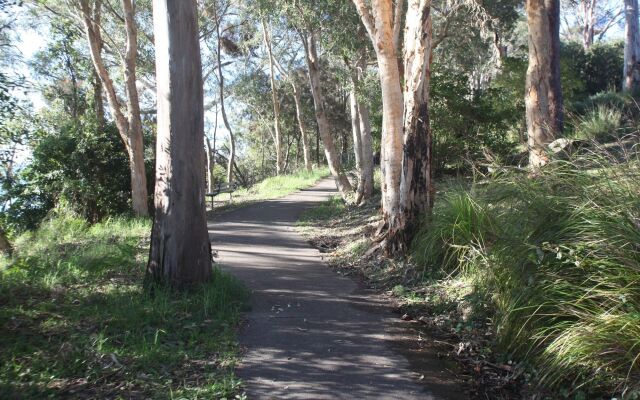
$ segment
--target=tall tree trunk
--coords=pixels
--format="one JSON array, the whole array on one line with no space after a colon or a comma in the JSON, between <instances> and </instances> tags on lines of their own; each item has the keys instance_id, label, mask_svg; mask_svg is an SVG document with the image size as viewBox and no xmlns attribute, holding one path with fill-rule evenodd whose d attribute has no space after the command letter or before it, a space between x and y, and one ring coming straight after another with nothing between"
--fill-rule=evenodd
<instances>
[{"instance_id":1,"label":"tall tree trunk","mask_svg":"<svg viewBox=\"0 0 640 400\"><path fill-rule=\"evenodd\" d=\"M624 66L623 90L636 93L640 90L640 34L638 18L638 0L625 0L625 18L626 22L625 31Z\"/></svg>"},{"instance_id":2,"label":"tall tree trunk","mask_svg":"<svg viewBox=\"0 0 640 400\"><path fill-rule=\"evenodd\" d=\"M132 184L132 196L133 208L138 215L148 215L148 200L147 183L144 159L144 148L142 124L138 93L136 85L137 77L136 78L137 45L137 31L132 0L122 0L122 4L125 24L126 34L125 67L124 71L126 88L129 135L129 149L130 155L132 176L131 180Z\"/></svg>"},{"instance_id":3,"label":"tall tree trunk","mask_svg":"<svg viewBox=\"0 0 640 400\"><path fill-rule=\"evenodd\" d=\"M8 239L5 232L1 227L0 230L0 254L11 256L13 252L13 247L11 243Z\"/></svg>"},{"instance_id":4,"label":"tall tree trunk","mask_svg":"<svg viewBox=\"0 0 640 400\"><path fill-rule=\"evenodd\" d=\"M358 177L358 180L356 194L356 204L360 203L364 195L364 187L362 165L362 159L363 153L362 144L361 123L358 105L358 100L356 91L358 84L357 72L354 68L351 72L352 87L349 94L353 141L353 147L355 158L356 169Z\"/></svg>"},{"instance_id":5,"label":"tall tree trunk","mask_svg":"<svg viewBox=\"0 0 640 400\"><path fill-rule=\"evenodd\" d=\"M397 226L396 220L400 215L400 187L403 152L403 95L400 80L400 73L393 38L393 15L392 2L388 0L372 0L370 10L363 0L353 0L356 7L373 43L377 58L382 92L383 112L383 119L381 148L382 194L383 215L385 223L389 226Z\"/></svg>"},{"instance_id":6,"label":"tall tree trunk","mask_svg":"<svg viewBox=\"0 0 640 400\"><path fill-rule=\"evenodd\" d=\"M403 119L404 145L400 191L401 211L398 216L390 221L387 251L393 254L405 253L423 216L429 213L433 204L432 159L432 141L428 105L430 77L430 60L432 45L431 0L409 0L404 41L404 69L405 73L404 92L404 115Z\"/></svg>"},{"instance_id":7,"label":"tall tree trunk","mask_svg":"<svg viewBox=\"0 0 640 400\"><path fill-rule=\"evenodd\" d=\"M368 200L373 196L374 174L373 147L373 143L371 130L370 115L368 107L363 102L358 102L358 110L360 125L361 142L362 146L361 171L362 175L361 180L363 186L362 193L362 201Z\"/></svg>"},{"instance_id":8,"label":"tall tree trunk","mask_svg":"<svg viewBox=\"0 0 640 400\"><path fill-rule=\"evenodd\" d=\"M134 17L134 10L131 0L122 0L126 34L126 50L124 60L125 81L127 98L126 104L127 116L123 113L121 100L117 96L113 82L105 66L102 55L103 42L100 29L100 21L102 0L95 0L91 8L88 0L79 0L80 9L94 67L106 92L108 102L120 135L129 156L131 178L132 200L132 208L138 216L148 216L147 191L147 185L144 161L144 148L138 95L136 84L137 32Z\"/></svg>"},{"instance_id":9,"label":"tall tree trunk","mask_svg":"<svg viewBox=\"0 0 640 400\"><path fill-rule=\"evenodd\" d=\"M597 0L581 0L580 6L582 14L583 21L582 32L583 46L586 52L590 49L594 42L595 34L595 23L596 25L595 13L597 5Z\"/></svg>"},{"instance_id":10,"label":"tall tree trunk","mask_svg":"<svg viewBox=\"0 0 640 400\"><path fill-rule=\"evenodd\" d=\"M552 128L555 133L561 133L564 129L564 111L563 96L561 84L560 45L560 0L545 0L545 5L548 11L550 36L551 36L551 74L549 96L549 104L551 120L554 122Z\"/></svg>"},{"instance_id":11,"label":"tall tree trunk","mask_svg":"<svg viewBox=\"0 0 640 400\"><path fill-rule=\"evenodd\" d=\"M233 169L235 162L235 137L227 117L224 98L224 77L222 71L221 53L220 18L217 14L214 14L217 37L217 65L219 81L219 91L220 105L223 122L229 134L230 143L229 146L229 154L227 166L227 182L232 185L233 181Z\"/></svg>"},{"instance_id":12,"label":"tall tree trunk","mask_svg":"<svg viewBox=\"0 0 640 400\"><path fill-rule=\"evenodd\" d=\"M94 69L93 73L93 77L94 105L94 110L96 121L97 128L100 133L105 129L106 124L105 119L105 113L103 97L103 86L99 76Z\"/></svg>"},{"instance_id":13,"label":"tall tree trunk","mask_svg":"<svg viewBox=\"0 0 640 400\"><path fill-rule=\"evenodd\" d=\"M305 57L308 69L308 73L318 128L324 146L326 159L331 173L342 196L346 197L348 193L353 191L352 187L342 168L342 164L339 156L337 153L331 130L330 124L326 114L324 98L321 83L320 61L317 54L315 34L312 32L307 35L301 35L302 37L305 50Z\"/></svg>"},{"instance_id":14,"label":"tall tree trunk","mask_svg":"<svg viewBox=\"0 0 640 400\"><path fill-rule=\"evenodd\" d=\"M358 203L362 203L371 198L373 194L373 179L374 175L373 150L373 143L371 131L370 114L367 105L358 99L356 103L359 126L358 131L360 135L360 180L358 190L359 199ZM355 70L357 81L361 81L365 74L367 63L366 49L364 49L356 64Z\"/></svg>"},{"instance_id":15,"label":"tall tree trunk","mask_svg":"<svg viewBox=\"0 0 640 400\"><path fill-rule=\"evenodd\" d=\"M211 143L208 137L205 136L205 141L206 163L206 172L207 190L208 194L213 192L213 166L214 152L213 154Z\"/></svg>"},{"instance_id":16,"label":"tall tree trunk","mask_svg":"<svg viewBox=\"0 0 640 400\"><path fill-rule=\"evenodd\" d=\"M527 72L525 96L529 154L530 166L535 170L547 164L549 160L546 147L554 138L556 134L555 127L556 125L551 113L551 101L549 97L552 92L552 77L554 72L552 68L552 39L549 15L550 11L546 6L546 0L527 0L526 7L529 35L529 64Z\"/></svg>"},{"instance_id":17,"label":"tall tree trunk","mask_svg":"<svg viewBox=\"0 0 640 400\"><path fill-rule=\"evenodd\" d=\"M291 82L296 111L296 117L301 135L302 146L303 148L304 162L305 168L307 172L312 172L311 151L307 132L304 121L304 117L302 113L302 107L300 94L296 84L291 79Z\"/></svg>"},{"instance_id":18,"label":"tall tree trunk","mask_svg":"<svg viewBox=\"0 0 640 400\"><path fill-rule=\"evenodd\" d=\"M280 105L278 100L276 84L275 80L274 61L272 50L272 46L266 22L262 19L263 36L266 47L268 51L270 72L270 81L272 96L272 100L274 112L275 147L276 149L276 172L278 176L283 172L282 136L280 126Z\"/></svg>"},{"instance_id":19,"label":"tall tree trunk","mask_svg":"<svg viewBox=\"0 0 640 400\"><path fill-rule=\"evenodd\" d=\"M207 227L204 199L205 183L202 145L204 137L203 87L196 4L195 0L153 0L153 7L156 50L156 64L158 111L158 126L155 205L155 212L146 280L179 289L186 288L208 281L212 278L212 259Z\"/></svg>"}]
</instances>

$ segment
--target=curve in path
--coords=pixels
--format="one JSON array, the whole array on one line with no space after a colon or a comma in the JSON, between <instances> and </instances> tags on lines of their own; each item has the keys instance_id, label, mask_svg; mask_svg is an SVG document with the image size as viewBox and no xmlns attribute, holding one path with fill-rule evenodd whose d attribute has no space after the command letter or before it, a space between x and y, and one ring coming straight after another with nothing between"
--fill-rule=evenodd
<instances>
[{"instance_id":1,"label":"curve in path","mask_svg":"<svg viewBox=\"0 0 640 400\"><path fill-rule=\"evenodd\" d=\"M445 371L442 362L434 357L426 356L421 361L420 372L412 371L410 362L402 354L400 342L410 335L394 315L386 300L366 290L354 280L337 275L322 260L321 254L307 243L294 229L300 213L336 194L333 179L324 179L315 186L283 198L258 203L217 216L210 228L214 251L218 252L218 261L224 269L241 279L251 291L251 310L245 317L246 321L240 332L240 344L246 349L237 372L246 385L247 394L250 399L385 399L463 398L452 375Z\"/></svg>"}]
</instances>

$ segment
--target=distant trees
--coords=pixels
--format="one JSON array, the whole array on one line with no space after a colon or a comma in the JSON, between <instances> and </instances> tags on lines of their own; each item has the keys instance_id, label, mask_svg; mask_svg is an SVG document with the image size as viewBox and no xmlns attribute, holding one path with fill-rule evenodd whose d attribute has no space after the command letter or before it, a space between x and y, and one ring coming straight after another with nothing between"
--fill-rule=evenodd
<instances>
[{"instance_id":1,"label":"distant trees","mask_svg":"<svg viewBox=\"0 0 640 400\"><path fill-rule=\"evenodd\" d=\"M309 82L314 102L314 107L316 119L320 136L324 145L325 155L329 168L339 190L343 197L352 192L353 188L343 169L342 163L336 148L332 134L331 126L327 114L321 74L321 62L317 50L317 32L311 29L300 30L300 35L304 49L308 72Z\"/></svg>"},{"instance_id":2,"label":"distant trees","mask_svg":"<svg viewBox=\"0 0 640 400\"><path fill-rule=\"evenodd\" d=\"M158 123L155 205L150 254L147 269L147 282L154 282L180 289L210 280L212 276L212 258L206 220L204 199L205 187L205 166L203 149L204 129L203 85L196 4L195 0L154 0L154 27L156 50L156 69L158 109Z\"/></svg>"}]
</instances>

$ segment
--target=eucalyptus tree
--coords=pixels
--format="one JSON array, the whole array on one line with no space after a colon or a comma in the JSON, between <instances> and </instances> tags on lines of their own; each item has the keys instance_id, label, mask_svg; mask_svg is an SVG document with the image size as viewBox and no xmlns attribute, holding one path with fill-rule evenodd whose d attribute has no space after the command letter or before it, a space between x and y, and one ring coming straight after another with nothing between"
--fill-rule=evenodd
<instances>
[{"instance_id":1,"label":"eucalyptus tree","mask_svg":"<svg viewBox=\"0 0 640 400\"><path fill-rule=\"evenodd\" d=\"M321 35L330 27L324 25L335 23L334 13L344 7L344 3L337 0L312 1L308 0L303 1L281 0L272 4L280 9L290 27L296 31L300 39L302 46L306 65L310 91L313 98L315 117L319 134L322 140L325 156L331 173L342 196L346 198L349 194L353 192L353 188L345 173L332 133L334 131L327 110L328 106L323 83L323 53L319 51Z\"/></svg>"},{"instance_id":2,"label":"eucalyptus tree","mask_svg":"<svg viewBox=\"0 0 640 400\"><path fill-rule=\"evenodd\" d=\"M364 28L357 19L357 15L353 15L356 19L353 25L357 26L358 31L356 35L350 32L349 36L338 39L340 44L344 62L350 82L349 99L350 105L354 153L358 178L355 203L365 202L373 196L373 142L371 128L370 114L366 100L362 98L363 94L361 81L366 77L370 55L370 46Z\"/></svg>"},{"instance_id":3,"label":"eucalyptus tree","mask_svg":"<svg viewBox=\"0 0 640 400\"><path fill-rule=\"evenodd\" d=\"M546 146L561 132L563 107L560 83L559 46L559 0L527 0L526 6L527 20L529 31L528 35L529 45L529 64L527 72L525 95L529 156L530 166L535 170L546 164L549 160Z\"/></svg>"},{"instance_id":4,"label":"eucalyptus tree","mask_svg":"<svg viewBox=\"0 0 640 400\"><path fill-rule=\"evenodd\" d=\"M223 68L228 62L223 61L223 53L227 53L230 58L237 57L239 50L236 44L226 36L233 25L228 22L232 15L234 5L232 0L208 0L203 2L203 13L206 20L213 24L210 34L204 36L205 42L209 39L213 38L214 42L212 47L215 58L213 72L217 79L218 85L218 103L223 123L229 135L229 142L227 164L227 182L232 184L234 175L234 168L236 165L236 137L228 116L226 99L225 84L226 83ZM215 37L211 36L215 33Z\"/></svg>"},{"instance_id":5,"label":"eucalyptus tree","mask_svg":"<svg viewBox=\"0 0 640 400\"><path fill-rule=\"evenodd\" d=\"M564 30L563 34L566 39L577 41L581 43L585 51L590 50L594 43L604 38L607 33L619 23L624 16L624 8L620 2L607 0L567 0L563 3L567 10L564 14Z\"/></svg>"},{"instance_id":6,"label":"eucalyptus tree","mask_svg":"<svg viewBox=\"0 0 640 400\"><path fill-rule=\"evenodd\" d=\"M121 58L124 77L126 100L122 100L118 95L112 78L103 57L103 49L105 45L102 32L102 0L96 0L92 2L85 0L77 0L76 8L83 23L94 67L106 93L111 112L129 157L131 174L132 206L134 211L137 215L144 216L148 215L148 197L146 175L144 159L144 147L140 104L137 85L136 68L138 49L137 39L138 33L135 17L135 8L132 0L121 0L125 34L125 52Z\"/></svg>"},{"instance_id":7,"label":"eucalyptus tree","mask_svg":"<svg viewBox=\"0 0 640 400\"><path fill-rule=\"evenodd\" d=\"M638 7L638 0L624 0L625 14L625 40L624 57L623 90L633 92L640 90L640 37Z\"/></svg>"},{"instance_id":8,"label":"eucalyptus tree","mask_svg":"<svg viewBox=\"0 0 640 400\"><path fill-rule=\"evenodd\" d=\"M429 124L428 103L431 52L432 42L431 0L410 0L406 6L403 0L373 0L369 5L363 0L353 0L376 51L382 92L383 108L383 135L381 147L381 167L383 175L383 219L386 229L382 245L388 253L403 253L407 248L421 216L430 211L433 200L432 196L433 190L431 164L432 138ZM403 54L402 72L397 60Z\"/></svg>"},{"instance_id":9,"label":"eucalyptus tree","mask_svg":"<svg viewBox=\"0 0 640 400\"><path fill-rule=\"evenodd\" d=\"M208 281L212 278L212 263L210 243L207 229L204 199L205 183L205 167L202 146L204 138L204 120L203 85L196 0L154 0L153 4L156 51L156 63L158 110L158 126L156 174L155 209L149 260L147 268L147 282L161 284L180 289L185 288Z\"/></svg>"},{"instance_id":10,"label":"eucalyptus tree","mask_svg":"<svg viewBox=\"0 0 640 400\"><path fill-rule=\"evenodd\" d=\"M144 216L148 215L148 198L147 183L144 159L144 143L139 90L137 84L147 82L138 77L139 51L138 22L136 16L140 2L135 3L131 0L121 0L118 7L110 0L67 0L63 1L41 0L33 0L40 12L69 20L75 28L83 32L95 73L95 92L96 114L103 112L101 91L106 94L111 116L115 123L129 159L131 188L131 199L133 211L138 215ZM120 88L119 83L122 78L123 83ZM117 73L122 73L121 79ZM105 11L108 17L104 18Z\"/></svg>"}]
</instances>

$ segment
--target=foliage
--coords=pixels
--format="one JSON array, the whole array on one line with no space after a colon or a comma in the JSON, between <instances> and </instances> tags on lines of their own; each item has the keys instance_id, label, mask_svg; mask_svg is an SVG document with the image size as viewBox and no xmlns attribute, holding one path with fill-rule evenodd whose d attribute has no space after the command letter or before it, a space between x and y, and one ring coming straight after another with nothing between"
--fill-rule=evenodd
<instances>
[{"instance_id":1,"label":"foliage","mask_svg":"<svg viewBox=\"0 0 640 400\"><path fill-rule=\"evenodd\" d=\"M563 68L563 86L570 87L568 76L578 80L582 86L582 90L574 90L565 94L565 99L570 102L605 91L615 91L621 89L621 72L623 68L623 42L600 42L593 45L587 52L581 44L573 42L564 43L561 49L561 62L567 67Z\"/></svg>"},{"instance_id":2,"label":"foliage","mask_svg":"<svg viewBox=\"0 0 640 400\"><path fill-rule=\"evenodd\" d=\"M102 130L98 129L94 121L87 117L80 119L64 118L64 114L49 112L43 114L32 142L32 151L30 163L19 172L11 187L7 188L6 197L10 200L4 214L8 223L16 229L33 229L56 204L63 201L89 221L96 222L108 216L120 215L127 212L130 188L128 160L116 129L111 123Z\"/></svg>"},{"instance_id":3,"label":"foliage","mask_svg":"<svg viewBox=\"0 0 640 400\"><path fill-rule=\"evenodd\" d=\"M75 396L98 398L108 397L183 398L222 398L236 391L239 383L231 371L238 350L234 330L246 292L236 280L216 269L213 282L189 294L172 293L167 291L145 292L141 286L148 246L149 222L145 220L111 219L92 226L69 211L58 210L54 217L45 221L37 231L26 233L16 239L14 259L3 258L0 265L0 322L4 328L0 334L0 397L7 399Z\"/></svg>"},{"instance_id":4,"label":"foliage","mask_svg":"<svg viewBox=\"0 0 640 400\"><path fill-rule=\"evenodd\" d=\"M468 77L437 64L432 75L431 91L430 116L434 139L434 154L436 171L468 169L471 163L477 163L485 159L484 150L499 156L506 156L513 151L514 141L510 134L511 127L521 121L520 102L513 102L512 93L502 87L492 87L474 92L470 88Z\"/></svg>"},{"instance_id":5,"label":"foliage","mask_svg":"<svg viewBox=\"0 0 640 400\"><path fill-rule=\"evenodd\" d=\"M468 190L453 190L437 203L433 215L413 244L414 259L427 276L461 276L473 280L476 293L493 303L495 314L493 319L499 343L514 357L527 359L533 365L536 379L546 387L561 387L568 382L575 389L606 391L610 393L640 391L640 348L638 340L640 330L639 251L640 230L637 221L640 210L640 188L636 178L640 162L637 154L628 155L625 164L611 163L618 158L610 153L594 153L566 162L555 161L534 179L515 173L504 173L475 184Z\"/></svg>"}]
</instances>

